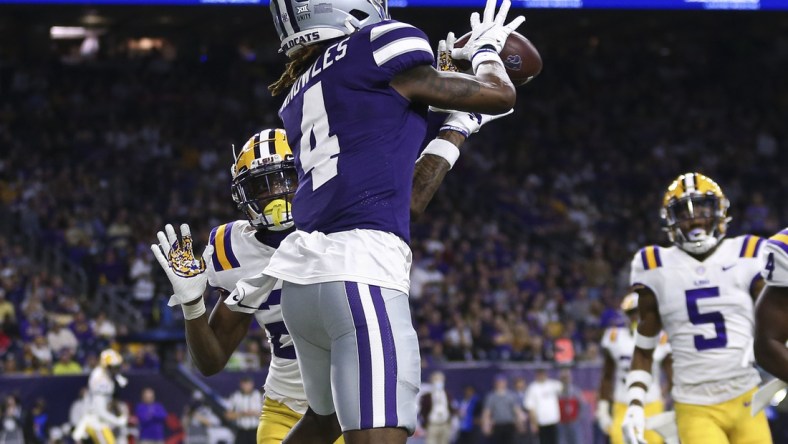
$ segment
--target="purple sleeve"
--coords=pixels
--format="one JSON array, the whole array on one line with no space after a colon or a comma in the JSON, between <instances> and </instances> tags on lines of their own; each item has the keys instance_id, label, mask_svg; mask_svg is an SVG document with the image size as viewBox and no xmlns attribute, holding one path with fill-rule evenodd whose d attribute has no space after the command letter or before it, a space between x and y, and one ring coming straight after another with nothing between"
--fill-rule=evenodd
<instances>
[{"instance_id":1,"label":"purple sleeve","mask_svg":"<svg viewBox=\"0 0 788 444\"><path fill-rule=\"evenodd\" d=\"M161 419L163 420L167 418L167 413L164 407L160 404L156 404L156 415L157 419Z\"/></svg>"},{"instance_id":2,"label":"purple sleeve","mask_svg":"<svg viewBox=\"0 0 788 444\"><path fill-rule=\"evenodd\" d=\"M392 78L399 73L419 65L432 65L434 61L433 51L425 34L417 28L401 22L389 21L372 28L369 33L370 42L374 60L378 67L387 73L388 77Z\"/></svg>"}]
</instances>

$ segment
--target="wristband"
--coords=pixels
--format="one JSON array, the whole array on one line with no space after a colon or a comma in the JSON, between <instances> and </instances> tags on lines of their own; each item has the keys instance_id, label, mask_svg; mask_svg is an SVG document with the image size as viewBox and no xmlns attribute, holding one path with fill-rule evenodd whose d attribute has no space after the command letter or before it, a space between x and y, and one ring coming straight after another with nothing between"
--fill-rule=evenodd
<instances>
[{"instance_id":1,"label":"wristband","mask_svg":"<svg viewBox=\"0 0 788 444\"><path fill-rule=\"evenodd\" d=\"M626 403L631 406L635 402L639 402L642 406L644 403L645 396L647 391L641 387L636 386L632 386L627 389Z\"/></svg>"},{"instance_id":2,"label":"wristband","mask_svg":"<svg viewBox=\"0 0 788 444\"><path fill-rule=\"evenodd\" d=\"M499 54L490 46L484 46L471 56L471 61L474 74L476 73L478 68L480 64L489 61L494 61L504 66Z\"/></svg>"},{"instance_id":3,"label":"wristband","mask_svg":"<svg viewBox=\"0 0 788 444\"><path fill-rule=\"evenodd\" d=\"M449 168L451 169L457 160L460 154L459 149L451 142L441 139L433 139L422 152L422 156L428 154L438 156L446 160L449 164Z\"/></svg>"},{"instance_id":4,"label":"wristband","mask_svg":"<svg viewBox=\"0 0 788 444\"><path fill-rule=\"evenodd\" d=\"M457 126L448 124L444 124L440 129L439 131L451 131L456 132L463 135L466 139L470 136L470 132L465 128L464 128Z\"/></svg>"},{"instance_id":5,"label":"wristband","mask_svg":"<svg viewBox=\"0 0 788 444\"><path fill-rule=\"evenodd\" d=\"M627 375L625 383L627 387L631 387L634 384L638 383L642 384L646 387L648 387L652 384L653 380L653 376L649 372L642 370L631 370Z\"/></svg>"},{"instance_id":6,"label":"wristband","mask_svg":"<svg viewBox=\"0 0 788 444\"><path fill-rule=\"evenodd\" d=\"M636 347L646 350L651 350L655 349L658 344L659 338L659 334L652 336L643 336L640 332L636 332L635 343Z\"/></svg>"},{"instance_id":7,"label":"wristband","mask_svg":"<svg viewBox=\"0 0 788 444\"><path fill-rule=\"evenodd\" d=\"M189 305L185 304L181 304L181 306L185 320L192 320L198 318L203 315L206 311L205 303L201 296L198 303Z\"/></svg>"}]
</instances>

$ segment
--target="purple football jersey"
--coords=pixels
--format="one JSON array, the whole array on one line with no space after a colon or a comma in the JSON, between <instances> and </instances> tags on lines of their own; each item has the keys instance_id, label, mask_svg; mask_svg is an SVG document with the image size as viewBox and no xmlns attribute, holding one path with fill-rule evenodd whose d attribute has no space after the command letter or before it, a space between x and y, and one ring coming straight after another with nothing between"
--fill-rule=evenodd
<instances>
[{"instance_id":1,"label":"purple football jersey","mask_svg":"<svg viewBox=\"0 0 788 444\"><path fill-rule=\"evenodd\" d=\"M415 159L426 132L426 107L411 103L391 88L390 82L396 74L419 65L433 64L432 51L424 33L411 25L394 21L385 21L362 29L350 36L331 45L307 72L292 87L280 110L290 145L295 155L300 183L293 202L293 216L298 229L309 232L318 231L326 234L357 229L370 229L390 232L409 241L409 211Z\"/></svg>"}]
</instances>

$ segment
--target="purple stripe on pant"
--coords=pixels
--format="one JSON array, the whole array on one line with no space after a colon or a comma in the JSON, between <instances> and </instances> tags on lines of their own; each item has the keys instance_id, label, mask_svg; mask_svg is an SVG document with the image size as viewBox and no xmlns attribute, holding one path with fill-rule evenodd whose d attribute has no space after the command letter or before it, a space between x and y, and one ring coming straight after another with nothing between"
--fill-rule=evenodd
<instances>
[{"instance_id":1,"label":"purple stripe on pant","mask_svg":"<svg viewBox=\"0 0 788 444\"><path fill-rule=\"evenodd\" d=\"M358 284L353 282L345 282L345 288L356 332L359 366L359 391L360 429L367 429L372 428L373 424L372 408L373 404L372 395L372 368L369 335L363 308L358 289Z\"/></svg>"},{"instance_id":2,"label":"purple stripe on pant","mask_svg":"<svg viewBox=\"0 0 788 444\"><path fill-rule=\"evenodd\" d=\"M380 328L381 340L383 346L384 370L385 377L384 381L385 405L385 427L397 427L398 423L397 410L397 357L393 334L380 287L374 286L370 286L370 292Z\"/></svg>"}]
</instances>

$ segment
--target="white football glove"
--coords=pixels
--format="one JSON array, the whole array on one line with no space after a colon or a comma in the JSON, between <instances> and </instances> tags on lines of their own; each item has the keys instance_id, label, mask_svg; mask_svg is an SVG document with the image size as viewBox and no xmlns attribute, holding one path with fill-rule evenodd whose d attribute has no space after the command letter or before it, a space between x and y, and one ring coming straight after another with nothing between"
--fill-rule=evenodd
<instances>
[{"instance_id":1,"label":"white football glove","mask_svg":"<svg viewBox=\"0 0 788 444\"><path fill-rule=\"evenodd\" d=\"M446 120L440 129L441 131L446 130L456 131L464 135L466 138L480 130L482 126L492 121L513 113L513 108L505 113L497 115L488 115L484 114L455 111L451 112Z\"/></svg>"},{"instance_id":2,"label":"white football glove","mask_svg":"<svg viewBox=\"0 0 788 444\"><path fill-rule=\"evenodd\" d=\"M643 406L634 404L630 404L626 411L622 425L623 436L625 444L647 444L644 437L645 428L645 415Z\"/></svg>"},{"instance_id":3,"label":"white football glove","mask_svg":"<svg viewBox=\"0 0 788 444\"><path fill-rule=\"evenodd\" d=\"M195 258L192 247L192 239L189 226L185 224L181 224L181 241L179 242L172 224L166 224L165 229L166 234L160 231L156 234L160 244L150 245L153 253L172 284L174 293L168 302L168 306L182 305L202 297L207 285L206 263L212 256L214 249L210 244L206 247L201 257Z\"/></svg>"},{"instance_id":4,"label":"white football glove","mask_svg":"<svg viewBox=\"0 0 788 444\"><path fill-rule=\"evenodd\" d=\"M646 426L647 430L652 430L661 435L664 440L665 444L680 444L676 419L675 411L669 411L646 418Z\"/></svg>"},{"instance_id":5,"label":"white football glove","mask_svg":"<svg viewBox=\"0 0 788 444\"><path fill-rule=\"evenodd\" d=\"M463 48L452 48L451 54L454 59L466 60L470 61L477 52L485 46L491 46L494 53L500 53L510 33L522 24L526 19L522 16L518 16L507 25L503 25L511 5L510 0L504 0L497 14L495 12L496 0L487 0L486 5L481 22L478 12L474 12L470 18L471 29L472 29L470 38Z\"/></svg>"},{"instance_id":6,"label":"white football glove","mask_svg":"<svg viewBox=\"0 0 788 444\"><path fill-rule=\"evenodd\" d=\"M610 402L606 400L599 400L596 407L595 417L599 427L605 435L609 435L611 426L613 421L610 412Z\"/></svg>"}]
</instances>

